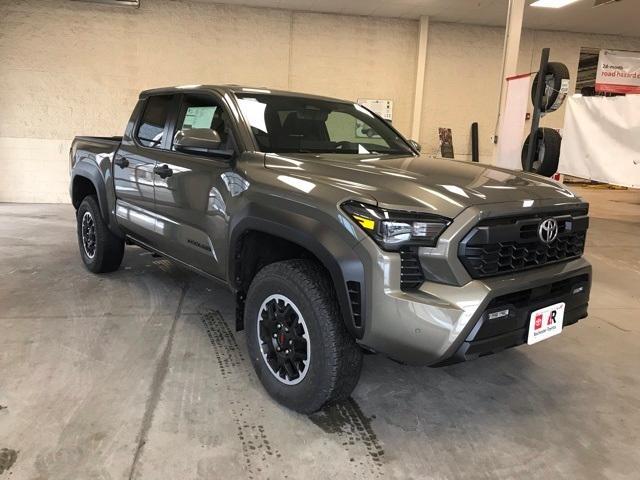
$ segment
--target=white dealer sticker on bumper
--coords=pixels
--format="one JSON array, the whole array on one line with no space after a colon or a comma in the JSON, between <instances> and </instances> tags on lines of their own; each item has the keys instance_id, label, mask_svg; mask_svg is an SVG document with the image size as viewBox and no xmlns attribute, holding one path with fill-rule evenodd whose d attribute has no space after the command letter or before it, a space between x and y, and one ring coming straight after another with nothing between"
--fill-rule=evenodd
<instances>
[{"instance_id":1,"label":"white dealer sticker on bumper","mask_svg":"<svg viewBox=\"0 0 640 480\"><path fill-rule=\"evenodd\" d=\"M565 303L561 302L535 311L531 314L529 326L528 338L527 343L531 345L558 334L562 331Z\"/></svg>"}]
</instances>

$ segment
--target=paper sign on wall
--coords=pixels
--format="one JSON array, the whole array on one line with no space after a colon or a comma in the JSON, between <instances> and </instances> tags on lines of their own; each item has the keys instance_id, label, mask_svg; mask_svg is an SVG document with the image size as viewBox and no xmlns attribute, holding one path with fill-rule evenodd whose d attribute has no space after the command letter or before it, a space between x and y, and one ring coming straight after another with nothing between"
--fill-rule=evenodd
<instances>
[{"instance_id":1,"label":"paper sign on wall","mask_svg":"<svg viewBox=\"0 0 640 480\"><path fill-rule=\"evenodd\" d=\"M393 100L371 99L358 99L357 103L363 106L372 111L380 116L384 119L390 122L393 120Z\"/></svg>"},{"instance_id":2,"label":"paper sign on wall","mask_svg":"<svg viewBox=\"0 0 640 480\"><path fill-rule=\"evenodd\" d=\"M393 103L391 100L370 99L358 99L357 103L376 113L384 119L390 122L392 121ZM358 138L380 138L380 136L374 133L373 129L362 122L356 119L356 129L355 136Z\"/></svg>"},{"instance_id":3,"label":"paper sign on wall","mask_svg":"<svg viewBox=\"0 0 640 480\"><path fill-rule=\"evenodd\" d=\"M453 144L452 136L452 132L451 128L447 128L439 127L439 137L441 152L441 156L444 158L455 158Z\"/></svg>"},{"instance_id":4,"label":"paper sign on wall","mask_svg":"<svg viewBox=\"0 0 640 480\"><path fill-rule=\"evenodd\" d=\"M601 50L599 54L599 61L597 71L595 88L597 92L603 92L633 94L640 94L640 52L629 52L623 51Z\"/></svg>"}]
</instances>

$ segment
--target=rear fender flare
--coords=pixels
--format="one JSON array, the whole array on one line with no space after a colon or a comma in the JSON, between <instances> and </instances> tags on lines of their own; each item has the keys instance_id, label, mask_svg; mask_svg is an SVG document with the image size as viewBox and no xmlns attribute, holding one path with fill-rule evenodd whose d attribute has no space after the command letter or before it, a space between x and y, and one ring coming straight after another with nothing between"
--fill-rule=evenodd
<instances>
[{"instance_id":1,"label":"rear fender flare","mask_svg":"<svg viewBox=\"0 0 640 480\"><path fill-rule=\"evenodd\" d=\"M90 181L93 185L96 193L101 214L103 219L113 233L123 238L123 235L115 221L115 215L112 215L109 209L109 203L106 184L103 175L96 164L85 160L81 160L74 166L71 180L72 189L71 194L73 200L75 191L75 184L76 177L81 177ZM77 209L79 205L73 205Z\"/></svg>"}]
</instances>

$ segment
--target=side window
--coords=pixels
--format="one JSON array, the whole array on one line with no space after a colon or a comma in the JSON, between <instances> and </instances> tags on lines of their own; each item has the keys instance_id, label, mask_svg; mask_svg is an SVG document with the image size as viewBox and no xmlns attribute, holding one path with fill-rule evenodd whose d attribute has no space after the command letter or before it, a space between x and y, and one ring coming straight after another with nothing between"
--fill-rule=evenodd
<instances>
[{"instance_id":1,"label":"side window","mask_svg":"<svg viewBox=\"0 0 640 480\"><path fill-rule=\"evenodd\" d=\"M224 109L217 103L215 99L209 96L197 95L185 95L180 108L175 131L194 129L211 129L216 131L219 135L222 142L220 149L233 149L233 135L230 126L230 121Z\"/></svg>"},{"instance_id":2,"label":"side window","mask_svg":"<svg viewBox=\"0 0 640 480\"><path fill-rule=\"evenodd\" d=\"M172 97L170 96L153 96L147 100L144 112L138 129L137 136L138 141L143 145L147 147L151 147L160 148L163 138L165 126Z\"/></svg>"}]
</instances>

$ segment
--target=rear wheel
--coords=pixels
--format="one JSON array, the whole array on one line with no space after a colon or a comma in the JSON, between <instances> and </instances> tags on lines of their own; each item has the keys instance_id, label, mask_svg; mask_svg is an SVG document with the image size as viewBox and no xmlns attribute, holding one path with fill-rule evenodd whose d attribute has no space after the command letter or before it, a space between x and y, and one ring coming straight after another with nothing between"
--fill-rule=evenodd
<instances>
[{"instance_id":1,"label":"rear wheel","mask_svg":"<svg viewBox=\"0 0 640 480\"><path fill-rule=\"evenodd\" d=\"M108 228L101 215L97 199L93 194L84 198L77 211L77 233L80 252L83 262L88 269L95 273L102 273L109 272L119 269L124 253L124 241L113 234Z\"/></svg>"},{"instance_id":2,"label":"rear wheel","mask_svg":"<svg viewBox=\"0 0 640 480\"><path fill-rule=\"evenodd\" d=\"M342 320L331 282L320 266L309 260L289 260L268 265L258 272L251 285L247 296L245 315L247 344L253 366L264 387L272 397L285 406L302 413L313 413L328 403L348 397L358 382L362 363L362 351L347 331Z\"/></svg>"}]
</instances>

